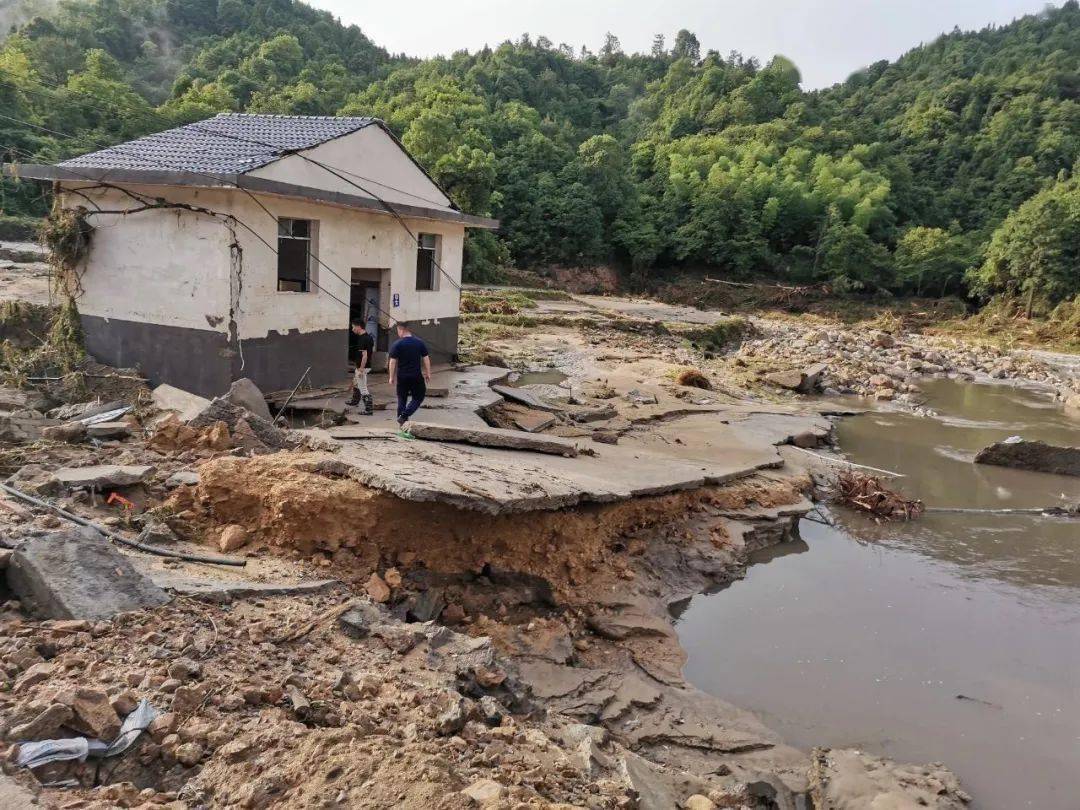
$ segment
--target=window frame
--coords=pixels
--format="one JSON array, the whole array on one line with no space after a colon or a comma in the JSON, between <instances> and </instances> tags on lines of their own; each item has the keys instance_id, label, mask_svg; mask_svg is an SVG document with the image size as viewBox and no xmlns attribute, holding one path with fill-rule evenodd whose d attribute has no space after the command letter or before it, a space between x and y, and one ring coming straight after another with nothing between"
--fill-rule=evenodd
<instances>
[{"instance_id":1,"label":"window frame","mask_svg":"<svg viewBox=\"0 0 1080 810\"><path fill-rule=\"evenodd\" d=\"M319 220L300 217L278 217L277 244L276 291L280 293L299 294L307 294L318 290L317 271ZM306 262L304 278L302 282L296 279L282 276L283 241L306 243ZM307 236L294 236L295 228L293 224L299 222L307 223ZM282 284L301 284L303 289L283 289Z\"/></svg>"},{"instance_id":2,"label":"window frame","mask_svg":"<svg viewBox=\"0 0 1080 810\"><path fill-rule=\"evenodd\" d=\"M441 234L429 233L417 233L417 258L416 273L414 279L414 289L418 292L437 292L440 288L439 280L440 273L438 268L442 242ZM430 275L430 286L421 286L421 258L425 252L431 253L431 261L428 271ZM433 244L429 246L424 244L425 239L430 239Z\"/></svg>"}]
</instances>

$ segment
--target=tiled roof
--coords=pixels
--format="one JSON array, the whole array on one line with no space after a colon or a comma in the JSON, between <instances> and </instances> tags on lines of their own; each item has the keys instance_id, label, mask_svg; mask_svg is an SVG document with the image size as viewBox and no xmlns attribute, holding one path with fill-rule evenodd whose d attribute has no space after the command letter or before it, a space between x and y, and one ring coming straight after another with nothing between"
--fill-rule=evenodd
<instances>
[{"instance_id":1,"label":"tiled roof","mask_svg":"<svg viewBox=\"0 0 1080 810\"><path fill-rule=\"evenodd\" d=\"M209 119L154 134L62 162L58 166L70 168L169 170L227 174L243 173L271 163L289 151L310 148L371 125L376 119L364 117L294 116L223 113Z\"/></svg>"}]
</instances>

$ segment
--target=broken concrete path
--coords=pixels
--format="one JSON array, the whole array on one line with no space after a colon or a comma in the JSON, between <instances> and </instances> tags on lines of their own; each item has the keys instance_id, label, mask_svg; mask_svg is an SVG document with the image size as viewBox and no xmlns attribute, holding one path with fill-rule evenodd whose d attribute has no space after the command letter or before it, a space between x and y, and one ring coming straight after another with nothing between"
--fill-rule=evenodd
<instances>
[{"instance_id":1,"label":"broken concrete path","mask_svg":"<svg viewBox=\"0 0 1080 810\"><path fill-rule=\"evenodd\" d=\"M458 428L426 422L414 422L408 424L409 433L419 439L448 442L459 442L486 447L502 448L570 457L577 457L579 448L575 442L557 437L541 436L523 432L493 428Z\"/></svg>"},{"instance_id":2,"label":"broken concrete path","mask_svg":"<svg viewBox=\"0 0 1080 810\"><path fill-rule=\"evenodd\" d=\"M155 472L155 468L148 465L95 465L78 468L63 468L53 473L52 478L60 486L69 489L91 488L99 490L108 488L129 486L142 482Z\"/></svg>"},{"instance_id":3,"label":"broken concrete path","mask_svg":"<svg viewBox=\"0 0 1080 810\"><path fill-rule=\"evenodd\" d=\"M1027 441L1015 437L988 446L979 451L974 460L977 463L1066 476L1080 476L1080 448L1074 447L1050 445L1041 441Z\"/></svg>"},{"instance_id":4,"label":"broken concrete path","mask_svg":"<svg viewBox=\"0 0 1080 810\"><path fill-rule=\"evenodd\" d=\"M247 378L242 378L232 383L225 397L234 404L244 408L259 417L268 421L274 421L263 394L253 381Z\"/></svg>"},{"instance_id":5,"label":"broken concrete path","mask_svg":"<svg viewBox=\"0 0 1080 810\"><path fill-rule=\"evenodd\" d=\"M168 595L134 568L129 559L104 539L92 533L68 531L31 538L14 551L6 572L8 586L35 614L43 618L99 620L126 611L159 606L170 602Z\"/></svg>"},{"instance_id":6,"label":"broken concrete path","mask_svg":"<svg viewBox=\"0 0 1080 810\"><path fill-rule=\"evenodd\" d=\"M503 385L492 385L491 388L496 394L508 400L536 409L549 412L557 412L563 409L556 406L551 405L543 401L533 393L527 390Z\"/></svg>"},{"instance_id":7,"label":"broken concrete path","mask_svg":"<svg viewBox=\"0 0 1080 810\"><path fill-rule=\"evenodd\" d=\"M371 438L362 442L341 441L339 452L328 458L359 482L412 501L436 501L493 514L562 508L585 502L610 502L691 489L737 479L763 468L781 466L783 460L771 445L748 445L736 439L721 446L708 458L683 459L639 447L604 446L595 457L579 456L574 458L447 443ZM326 431L312 431L316 435L332 439Z\"/></svg>"}]
</instances>

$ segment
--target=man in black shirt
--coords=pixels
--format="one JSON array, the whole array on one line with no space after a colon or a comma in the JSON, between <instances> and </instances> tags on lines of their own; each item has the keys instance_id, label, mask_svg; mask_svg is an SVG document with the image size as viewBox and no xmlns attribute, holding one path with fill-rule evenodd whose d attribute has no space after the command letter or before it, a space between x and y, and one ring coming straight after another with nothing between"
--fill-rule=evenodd
<instances>
[{"instance_id":1,"label":"man in black shirt","mask_svg":"<svg viewBox=\"0 0 1080 810\"><path fill-rule=\"evenodd\" d=\"M373 415L373 402L367 384L367 377L371 367L371 362L375 344L363 321L356 320L351 323L351 330L356 337L352 343L350 360L355 363L354 382L351 396L346 405L357 406L363 401L363 407L362 415Z\"/></svg>"},{"instance_id":2,"label":"man in black shirt","mask_svg":"<svg viewBox=\"0 0 1080 810\"><path fill-rule=\"evenodd\" d=\"M428 349L424 341L413 335L407 323L400 322L396 324L398 339L389 349L389 383L396 386L398 403L397 420L400 426L405 424L421 405L426 394L426 382L431 380L431 365Z\"/></svg>"}]
</instances>

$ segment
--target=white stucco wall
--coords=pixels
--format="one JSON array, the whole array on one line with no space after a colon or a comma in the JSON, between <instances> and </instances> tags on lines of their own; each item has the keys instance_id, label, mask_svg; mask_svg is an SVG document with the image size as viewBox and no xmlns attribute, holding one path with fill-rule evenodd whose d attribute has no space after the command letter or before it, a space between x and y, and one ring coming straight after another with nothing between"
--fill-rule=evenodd
<instances>
[{"instance_id":1,"label":"white stucco wall","mask_svg":"<svg viewBox=\"0 0 1080 810\"><path fill-rule=\"evenodd\" d=\"M297 155L292 155L250 172L250 176L353 195L365 196L363 189L387 201L420 206L450 209L452 203L381 127L372 125L305 151L304 155L334 168L343 169L354 174L337 171L337 175Z\"/></svg>"},{"instance_id":2,"label":"white stucco wall","mask_svg":"<svg viewBox=\"0 0 1080 810\"><path fill-rule=\"evenodd\" d=\"M260 199L276 216L317 220L318 224L318 257L326 266L315 264L315 280L320 288L306 293L277 292L276 256L251 233L240 233L245 269L241 303L240 334L242 338L263 338L271 332L296 328L302 332L348 327L348 311L341 302L349 303L351 268L390 269L390 316L398 320L423 320L458 315L464 226L449 223L405 219L413 234L436 233L442 237L439 264L454 282L441 275L436 291L415 291L417 245L414 239L395 217L261 195ZM240 192L229 192L235 214L254 228L265 239L276 247L276 224L250 198Z\"/></svg>"},{"instance_id":3,"label":"white stucco wall","mask_svg":"<svg viewBox=\"0 0 1080 810\"><path fill-rule=\"evenodd\" d=\"M259 194L259 201L275 216L318 220L318 257L342 278L336 278L324 265L315 267L316 288L306 293L277 292L277 258L271 248L241 226L235 232L243 253L237 321L240 339L265 338L272 332L307 332L347 328L351 268L381 268L390 270L389 313L394 319L423 321L458 315L464 226L440 221L405 220L412 233L433 233L441 235L439 264L452 281L440 274L436 291L415 291L416 241L393 216ZM78 304L83 314L215 331L227 331L230 294L230 232L219 219L187 211L165 210L116 215L91 215L90 220L96 227L83 275L84 292ZM134 192L237 216L277 250L277 224L245 193L232 189L200 189L130 185ZM132 209L139 204L117 191L93 192L101 208ZM86 205L78 196L68 195L66 205Z\"/></svg>"},{"instance_id":4,"label":"white stucco wall","mask_svg":"<svg viewBox=\"0 0 1080 810\"><path fill-rule=\"evenodd\" d=\"M228 331L230 239L227 229L215 218L185 211L157 210L122 215L94 214L87 219L95 227L88 256L82 269L81 284L83 292L77 303L81 314L213 331ZM212 207L214 192L144 187L140 190L155 196L167 196L175 201ZM101 189L88 192L100 208L108 210L128 210L139 207L139 203L117 190ZM67 194L65 205L92 208L82 197Z\"/></svg>"}]
</instances>

